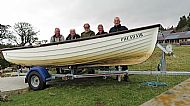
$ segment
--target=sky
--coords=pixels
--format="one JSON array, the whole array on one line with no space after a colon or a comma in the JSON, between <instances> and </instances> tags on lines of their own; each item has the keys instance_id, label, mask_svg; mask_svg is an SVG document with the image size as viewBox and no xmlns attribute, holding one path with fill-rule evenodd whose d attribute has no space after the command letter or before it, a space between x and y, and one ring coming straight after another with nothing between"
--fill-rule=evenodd
<instances>
[{"instance_id":1,"label":"sky","mask_svg":"<svg viewBox=\"0 0 190 106\"><path fill-rule=\"evenodd\" d=\"M0 0L0 24L9 25L13 26L16 22L27 22L33 25L35 29L39 30L40 32L38 36L40 40L49 40L54 33L54 29L57 27L61 29L61 34L66 37L69 33L69 29L75 28L77 33L79 34L84 31L83 26L84 23L88 23L91 25L91 29L97 33L97 24L103 24L106 32L113 26L113 20L115 16L119 16L121 19L121 24L126 26L130 29L148 25L157 24L157 23L161 24L165 27L171 27L172 25L176 26L179 20L179 16L188 15L190 11L190 0Z\"/></svg>"}]
</instances>

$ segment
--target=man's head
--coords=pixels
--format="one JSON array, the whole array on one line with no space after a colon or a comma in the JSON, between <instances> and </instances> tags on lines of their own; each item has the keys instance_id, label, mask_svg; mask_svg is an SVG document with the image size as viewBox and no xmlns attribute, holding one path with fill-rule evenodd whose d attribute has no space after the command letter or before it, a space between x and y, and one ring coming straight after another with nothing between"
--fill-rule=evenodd
<instances>
[{"instance_id":1,"label":"man's head","mask_svg":"<svg viewBox=\"0 0 190 106\"><path fill-rule=\"evenodd\" d=\"M116 26L120 25L120 21L121 22L119 17L115 17L114 20L114 25Z\"/></svg>"},{"instance_id":2,"label":"man's head","mask_svg":"<svg viewBox=\"0 0 190 106\"><path fill-rule=\"evenodd\" d=\"M87 23L85 23L83 27L84 27L85 32L88 32L90 29L90 25Z\"/></svg>"},{"instance_id":3,"label":"man's head","mask_svg":"<svg viewBox=\"0 0 190 106\"><path fill-rule=\"evenodd\" d=\"M76 34L75 29L70 29L70 35L73 36Z\"/></svg>"},{"instance_id":4,"label":"man's head","mask_svg":"<svg viewBox=\"0 0 190 106\"><path fill-rule=\"evenodd\" d=\"M101 34L104 30L103 25L101 24L99 24L98 26L98 30Z\"/></svg>"},{"instance_id":5,"label":"man's head","mask_svg":"<svg viewBox=\"0 0 190 106\"><path fill-rule=\"evenodd\" d=\"M60 36L60 29L59 28L55 28L55 32L54 32L56 37Z\"/></svg>"}]
</instances>

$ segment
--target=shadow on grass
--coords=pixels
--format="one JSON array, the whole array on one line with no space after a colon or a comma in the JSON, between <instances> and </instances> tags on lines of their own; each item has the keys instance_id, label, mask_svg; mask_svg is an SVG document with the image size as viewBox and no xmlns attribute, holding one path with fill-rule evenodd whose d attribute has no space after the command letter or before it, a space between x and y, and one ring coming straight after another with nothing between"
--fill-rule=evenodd
<instances>
[{"instance_id":1,"label":"shadow on grass","mask_svg":"<svg viewBox=\"0 0 190 106\"><path fill-rule=\"evenodd\" d=\"M86 87L97 86L101 87L99 86L106 86L104 85L108 86L112 86L113 84L115 85L128 84L132 82L128 82L124 81L118 82L115 78L109 77L106 79L101 78L103 77L99 77L97 78L85 78L70 80L62 81L64 80L58 79L54 80L48 83L49 88L50 87L54 87L69 86L81 86ZM137 81L136 83L138 83Z\"/></svg>"},{"instance_id":2,"label":"shadow on grass","mask_svg":"<svg viewBox=\"0 0 190 106\"><path fill-rule=\"evenodd\" d=\"M159 76L153 75L131 75L129 76L129 80L128 82L123 80L120 82L118 82L115 78L111 77L106 78L108 79L103 79L102 77L94 78L86 78L70 80L64 81L60 79L57 79L52 81L48 83L48 87L50 90L53 86L53 88L72 87L83 87L81 88L90 87L103 87L105 86L109 88L109 87L118 86L134 87L141 88L151 88L148 86L144 86L143 83L146 82L154 81L157 82L162 82L167 83L168 86L165 88L169 88L180 83L180 81L182 81L188 78L188 76L169 76L163 75Z\"/></svg>"}]
</instances>

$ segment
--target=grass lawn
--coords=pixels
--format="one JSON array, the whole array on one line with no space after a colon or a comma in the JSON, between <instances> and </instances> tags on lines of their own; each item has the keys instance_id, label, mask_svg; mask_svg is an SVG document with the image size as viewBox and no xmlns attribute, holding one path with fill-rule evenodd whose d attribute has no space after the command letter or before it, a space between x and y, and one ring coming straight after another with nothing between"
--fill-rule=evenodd
<instances>
[{"instance_id":1,"label":"grass lawn","mask_svg":"<svg viewBox=\"0 0 190 106\"><path fill-rule=\"evenodd\" d=\"M59 106L137 106L158 95L174 86L183 81L189 78L189 76L158 76L160 82L166 82L169 86L161 87L153 87L143 86L142 83L148 81L157 81L157 76L149 75L130 75L130 82L124 82L126 81L119 82L110 78L106 80L101 78L89 79L83 79L71 81L56 83L50 87L44 90L40 91L31 91L23 94L11 96L12 101L4 103L0 102L0 106L7 106L11 105L20 106L37 106L41 105L48 106L54 106L52 105ZM190 47L175 47L174 52L177 58L167 57L168 70L182 70L180 71L190 70ZM138 65L130 66L130 69L135 70L156 70L157 64L158 64L161 53L157 48L153 55L147 61L143 63Z\"/></svg>"},{"instance_id":2,"label":"grass lawn","mask_svg":"<svg viewBox=\"0 0 190 106\"><path fill-rule=\"evenodd\" d=\"M75 81L71 81L54 85L53 86L41 91L32 91L24 94L16 95L11 97L12 101L5 103L0 103L0 105L4 106L8 105L23 106L36 106L40 105L49 106L101 106L135 106L139 105L155 96L160 94L170 88L184 80L188 78L188 76L161 76L159 77L160 81L165 82L167 82L168 86L166 87L147 87L140 84L146 81L156 81L156 76L150 76L132 75L134 76L130 76L130 78L131 82L119 82L115 80L111 79L104 80L99 78L87 80L88 79L82 79Z\"/></svg>"},{"instance_id":3,"label":"grass lawn","mask_svg":"<svg viewBox=\"0 0 190 106\"><path fill-rule=\"evenodd\" d=\"M167 70L172 71L190 71L190 46L177 46L179 47L174 47L173 50L176 57L175 59L173 56L166 56ZM130 66L129 67L130 70L157 70L157 65L159 64L162 52L161 51L159 48L156 48L155 51L154 51L152 56L146 61L141 64Z\"/></svg>"}]
</instances>

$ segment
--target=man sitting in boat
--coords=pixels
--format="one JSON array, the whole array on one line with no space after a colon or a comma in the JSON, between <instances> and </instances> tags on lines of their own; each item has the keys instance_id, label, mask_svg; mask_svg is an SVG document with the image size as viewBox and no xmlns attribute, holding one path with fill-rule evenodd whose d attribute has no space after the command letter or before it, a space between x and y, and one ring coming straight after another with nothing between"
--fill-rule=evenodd
<instances>
[{"instance_id":1,"label":"man sitting in boat","mask_svg":"<svg viewBox=\"0 0 190 106\"><path fill-rule=\"evenodd\" d=\"M56 42L60 42L64 41L64 35L63 37L60 33L60 29L59 28L55 28L55 32L53 33L55 33L51 38L50 43Z\"/></svg>"},{"instance_id":2,"label":"man sitting in boat","mask_svg":"<svg viewBox=\"0 0 190 106\"><path fill-rule=\"evenodd\" d=\"M108 34L106 33L108 32L105 32L102 24L99 24L98 27L98 33L96 35Z\"/></svg>"},{"instance_id":3,"label":"man sitting in boat","mask_svg":"<svg viewBox=\"0 0 190 106\"><path fill-rule=\"evenodd\" d=\"M95 32L90 30L90 26L87 22L85 25L84 23L84 27L83 25L85 31L81 33L81 38L93 36L95 36Z\"/></svg>"},{"instance_id":4,"label":"man sitting in boat","mask_svg":"<svg viewBox=\"0 0 190 106\"><path fill-rule=\"evenodd\" d=\"M71 40L80 38L81 37L77 34L76 33L75 29L70 29L70 33L67 37L66 40Z\"/></svg>"},{"instance_id":5,"label":"man sitting in boat","mask_svg":"<svg viewBox=\"0 0 190 106\"><path fill-rule=\"evenodd\" d=\"M121 26L120 22L121 22L119 17L115 17L114 20L114 27L112 27L109 32L109 33L121 31L126 30L127 30L129 29L125 26ZM122 71L128 70L128 66L126 65L122 65L124 66L120 66L122 67ZM115 70L118 70L118 66L114 67L117 69Z\"/></svg>"}]
</instances>

